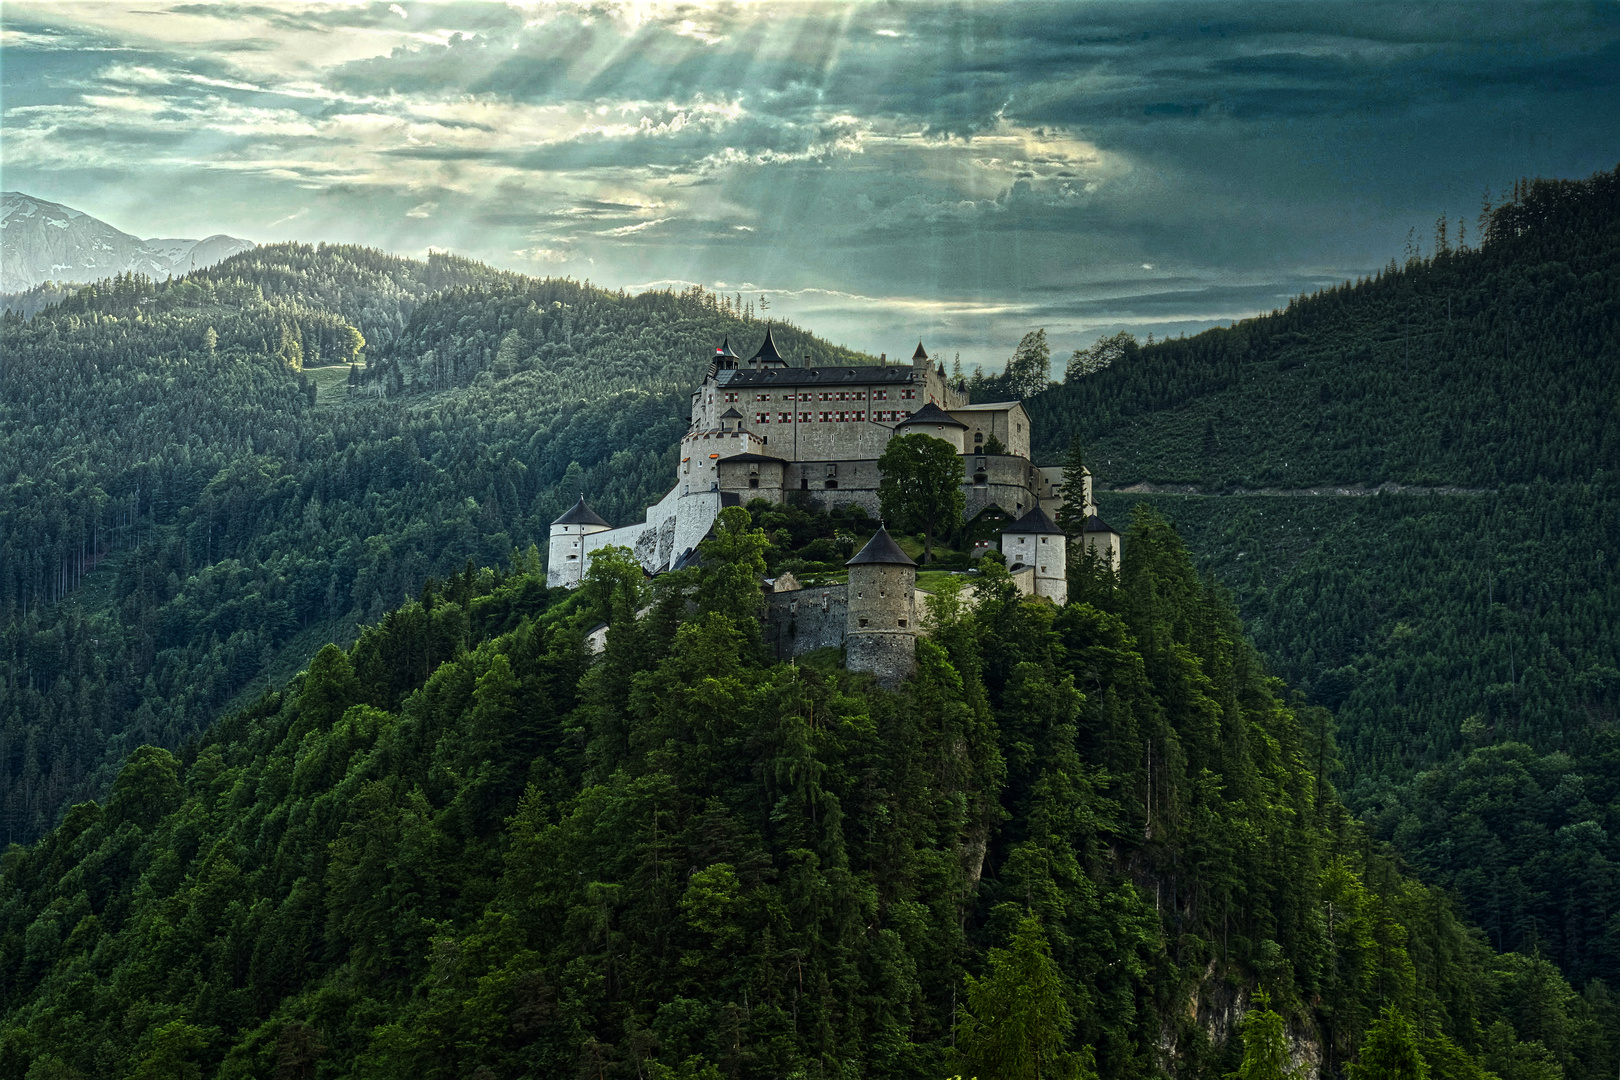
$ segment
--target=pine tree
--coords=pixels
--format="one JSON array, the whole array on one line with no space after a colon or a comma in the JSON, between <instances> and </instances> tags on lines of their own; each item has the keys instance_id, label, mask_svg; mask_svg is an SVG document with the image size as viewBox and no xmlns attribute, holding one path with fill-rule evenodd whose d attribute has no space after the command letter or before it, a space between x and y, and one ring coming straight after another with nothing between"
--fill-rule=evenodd
<instances>
[{"instance_id":1,"label":"pine tree","mask_svg":"<svg viewBox=\"0 0 1620 1080\"><path fill-rule=\"evenodd\" d=\"M1393 1006L1386 1006L1378 1020L1369 1028L1362 1045L1359 1061L1350 1066L1351 1080L1428 1080L1428 1069L1418 1049L1416 1036L1411 1023L1403 1013Z\"/></svg>"},{"instance_id":2,"label":"pine tree","mask_svg":"<svg viewBox=\"0 0 1620 1080\"><path fill-rule=\"evenodd\" d=\"M1227 1080L1288 1080L1297 1074L1287 1067L1288 1059L1284 1018L1271 1009L1269 995L1261 989L1255 996L1257 1007L1250 1010L1244 1017L1241 1024L1241 1034L1244 1050L1242 1061L1237 1071L1228 1075Z\"/></svg>"},{"instance_id":3,"label":"pine tree","mask_svg":"<svg viewBox=\"0 0 1620 1080\"><path fill-rule=\"evenodd\" d=\"M1064 1049L1074 1023L1063 993L1062 980L1039 922L1031 916L1021 919L1007 950L991 949L984 977L966 976L967 1004L957 1029L959 1051L966 1060L967 1073L985 1080L1035 1080L1076 1077L1082 1063Z\"/></svg>"},{"instance_id":4,"label":"pine tree","mask_svg":"<svg viewBox=\"0 0 1620 1080\"><path fill-rule=\"evenodd\" d=\"M1083 530L1087 512L1086 471L1080 437L1076 435L1072 439L1063 471L1063 477L1060 490L1064 502L1057 514L1057 524L1072 538L1079 537Z\"/></svg>"}]
</instances>

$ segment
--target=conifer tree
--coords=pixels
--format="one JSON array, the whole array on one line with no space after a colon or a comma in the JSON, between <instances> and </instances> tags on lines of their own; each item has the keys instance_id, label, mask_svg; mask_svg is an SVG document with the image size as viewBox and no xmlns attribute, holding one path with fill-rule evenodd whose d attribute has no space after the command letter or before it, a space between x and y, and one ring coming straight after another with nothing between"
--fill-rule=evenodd
<instances>
[{"instance_id":1,"label":"conifer tree","mask_svg":"<svg viewBox=\"0 0 1620 1080\"><path fill-rule=\"evenodd\" d=\"M1418 1048L1416 1036L1410 1020L1394 1006L1385 1006L1381 1015L1370 1027L1363 1042L1359 1060L1350 1067L1351 1080L1427 1080L1429 1072Z\"/></svg>"},{"instance_id":2,"label":"conifer tree","mask_svg":"<svg viewBox=\"0 0 1620 1080\"><path fill-rule=\"evenodd\" d=\"M1289 1069L1284 1018L1270 1008L1270 997L1263 989L1255 993L1256 1006L1245 1015L1241 1024L1241 1034L1244 1050L1242 1062L1236 1072L1228 1075L1227 1080L1290 1080L1296 1073Z\"/></svg>"},{"instance_id":3,"label":"conifer tree","mask_svg":"<svg viewBox=\"0 0 1620 1080\"><path fill-rule=\"evenodd\" d=\"M1064 1048L1074 1023L1063 993L1062 980L1039 922L1031 916L1020 920L1008 950L991 949L984 977L966 976L967 1006L958 1027L958 1047L971 1074L985 1080L1042 1080L1077 1077L1081 1063Z\"/></svg>"},{"instance_id":4,"label":"conifer tree","mask_svg":"<svg viewBox=\"0 0 1620 1080\"><path fill-rule=\"evenodd\" d=\"M1077 538L1083 531L1087 509L1086 486L1086 470L1080 437L1076 435L1072 439L1063 471L1063 477L1060 490L1064 503L1057 513L1056 522L1070 538Z\"/></svg>"}]
</instances>

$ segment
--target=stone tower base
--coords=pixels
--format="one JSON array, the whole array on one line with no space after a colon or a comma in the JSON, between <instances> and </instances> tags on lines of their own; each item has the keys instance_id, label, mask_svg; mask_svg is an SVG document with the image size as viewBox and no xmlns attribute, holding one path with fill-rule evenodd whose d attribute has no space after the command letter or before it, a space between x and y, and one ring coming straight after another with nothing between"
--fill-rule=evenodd
<instances>
[{"instance_id":1,"label":"stone tower base","mask_svg":"<svg viewBox=\"0 0 1620 1080\"><path fill-rule=\"evenodd\" d=\"M915 672L915 638L912 634L901 632L854 631L846 639L846 670L872 672L881 685L891 689Z\"/></svg>"}]
</instances>

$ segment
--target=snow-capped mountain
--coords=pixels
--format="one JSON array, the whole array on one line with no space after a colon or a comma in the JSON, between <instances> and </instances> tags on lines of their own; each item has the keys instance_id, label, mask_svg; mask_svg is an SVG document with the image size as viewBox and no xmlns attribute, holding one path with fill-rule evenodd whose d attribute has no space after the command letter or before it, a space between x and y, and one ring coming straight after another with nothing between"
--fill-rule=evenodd
<instances>
[{"instance_id":1,"label":"snow-capped mountain","mask_svg":"<svg viewBox=\"0 0 1620 1080\"><path fill-rule=\"evenodd\" d=\"M220 234L200 240L156 238L143 240L123 232L83 212L17 192L0 192L0 292L22 292L46 281L87 282L125 272L136 272L160 279L206 267L255 246L252 242Z\"/></svg>"}]
</instances>

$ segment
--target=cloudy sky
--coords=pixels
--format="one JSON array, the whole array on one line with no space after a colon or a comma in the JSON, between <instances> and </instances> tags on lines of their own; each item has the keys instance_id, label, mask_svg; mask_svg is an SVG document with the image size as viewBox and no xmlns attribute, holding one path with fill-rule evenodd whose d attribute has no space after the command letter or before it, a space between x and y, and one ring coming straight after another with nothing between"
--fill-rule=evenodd
<instances>
[{"instance_id":1,"label":"cloudy sky","mask_svg":"<svg viewBox=\"0 0 1620 1080\"><path fill-rule=\"evenodd\" d=\"M1482 195L1524 175L1582 176L1620 164L1620 4L1061 3L1057 4L447 3L6 2L0 34L2 185L76 207L140 236L238 235L254 240L354 241L413 255L446 248L508 268L631 288L687 283L770 298L772 312L856 347L899 354L921 335L937 351L994 367L1027 328L1046 326L1059 356L1117 327L1164 336L1271 309L1296 292L1372 270L1401 254L1414 227L1427 249L1437 216L1476 218Z\"/></svg>"}]
</instances>

